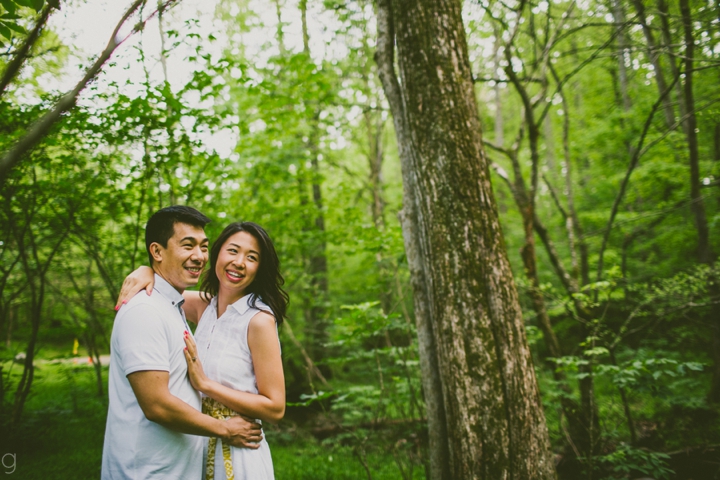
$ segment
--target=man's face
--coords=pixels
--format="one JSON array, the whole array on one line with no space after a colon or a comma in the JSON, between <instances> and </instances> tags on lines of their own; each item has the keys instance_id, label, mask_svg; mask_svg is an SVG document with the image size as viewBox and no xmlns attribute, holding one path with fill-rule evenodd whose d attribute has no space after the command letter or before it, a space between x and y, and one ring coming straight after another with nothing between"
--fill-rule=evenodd
<instances>
[{"instance_id":1,"label":"man's face","mask_svg":"<svg viewBox=\"0 0 720 480\"><path fill-rule=\"evenodd\" d=\"M167 248L155 242L149 246L154 259L154 270L169 283L181 292L190 287L197 285L201 273L208 259L208 241L203 228L177 222L174 226L174 235L167 241Z\"/></svg>"}]
</instances>

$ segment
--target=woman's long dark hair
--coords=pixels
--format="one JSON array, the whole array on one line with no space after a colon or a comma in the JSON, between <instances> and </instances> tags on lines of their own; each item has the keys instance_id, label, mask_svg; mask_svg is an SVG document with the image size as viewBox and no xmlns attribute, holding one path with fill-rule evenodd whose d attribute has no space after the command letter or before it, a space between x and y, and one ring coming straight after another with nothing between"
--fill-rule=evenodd
<instances>
[{"instance_id":1,"label":"woman's long dark hair","mask_svg":"<svg viewBox=\"0 0 720 480\"><path fill-rule=\"evenodd\" d=\"M258 271L253 281L247 288L245 294L252 294L249 303L251 307L256 308L256 302L258 298L270 307L275 317L277 325L281 325L286 315L287 306L289 302L289 295L281 288L285 281L280 272L280 263L273 243L267 232L260 226L252 222L234 222L226 227L213 244L210 253L210 268L206 272L201 285L201 289L207 301L219 293L219 280L216 273L216 265L220 251L230 237L239 232L245 232L253 236L260 246L260 262Z\"/></svg>"}]
</instances>

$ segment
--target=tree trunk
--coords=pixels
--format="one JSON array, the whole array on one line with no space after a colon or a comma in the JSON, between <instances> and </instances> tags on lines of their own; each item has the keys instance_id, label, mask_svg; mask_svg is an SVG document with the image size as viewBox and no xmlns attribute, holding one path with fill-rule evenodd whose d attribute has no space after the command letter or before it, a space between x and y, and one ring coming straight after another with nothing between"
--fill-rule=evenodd
<instances>
[{"instance_id":1,"label":"tree trunk","mask_svg":"<svg viewBox=\"0 0 720 480\"><path fill-rule=\"evenodd\" d=\"M624 111L628 111L631 107L631 102L628 90L628 84L626 60L629 53L627 47L627 40L625 34L625 14L620 0L613 0L613 15L618 31L617 37L618 49L618 71L620 92Z\"/></svg>"},{"instance_id":2,"label":"tree trunk","mask_svg":"<svg viewBox=\"0 0 720 480\"><path fill-rule=\"evenodd\" d=\"M709 401L716 404L720 404L720 305L715 305L711 306L710 325L712 332L712 342L713 374L709 396ZM720 298L720 293L716 282L711 287L711 293L716 298Z\"/></svg>"},{"instance_id":3,"label":"tree trunk","mask_svg":"<svg viewBox=\"0 0 720 480\"><path fill-rule=\"evenodd\" d=\"M394 117L403 119L406 129L398 132L398 143L408 150L411 172L415 175L416 185L404 185L405 190L412 188L418 212L417 236L436 344L438 368L442 387L450 464L449 477L455 479L556 478L547 431L517 295L500 228L486 158L482 147L478 114L459 2L451 0L421 0L413 2L394 0L379 5L388 15L396 36L401 79L401 102L391 102Z\"/></svg>"},{"instance_id":4,"label":"tree trunk","mask_svg":"<svg viewBox=\"0 0 720 480\"><path fill-rule=\"evenodd\" d=\"M318 125L320 111L316 110L309 121L310 131L306 145L310 155L310 167L309 178L313 208L309 209L313 217L310 221L309 229L312 233L308 253L308 272L310 279L310 293L311 297L307 303L305 311L307 345L310 357L319 363L319 367L325 377L329 377L331 372L322 362L326 355L325 345L328 340L328 324L325 307L328 291L327 264L323 197L321 186L322 175L320 171L318 145L319 130ZM303 52L307 56L306 61L311 62L307 21L307 0L301 0L298 5L300 10L302 23Z\"/></svg>"},{"instance_id":5,"label":"tree trunk","mask_svg":"<svg viewBox=\"0 0 720 480\"><path fill-rule=\"evenodd\" d=\"M418 341L418 349L428 429L428 450L429 464L426 468L426 473L429 480L452 480L450 469L450 457L443 390L438 362L429 291L428 279L425 273L420 249L418 209L415 194L417 190L411 155L412 155L407 123L403 111L401 93L394 69L394 27L390 0L378 0L378 37L375 58L378 65L378 73L393 114L393 119L397 140L403 180L403 208L399 214L413 292L414 311Z\"/></svg>"},{"instance_id":6,"label":"tree trunk","mask_svg":"<svg viewBox=\"0 0 720 480\"><path fill-rule=\"evenodd\" d=\"M684 32L685 50L684 62L685 66L685 78L683 92L685 105L687 113L686 130L689 152L690 174L690 186L691 208L695 218L695 222L698 233L698 244L697 249L698 261L702 263L710 263L712 255L710 250L709 233L704 203L700 191L701 185L699 167L699 156L697 134L697 122L694 108L693 83L694 43L692 19L688 0L680 0L680 8L682 16Z\"/></svg>"},{"instance_id":7,"label":"tree trunk","mask_svg":"<svg viewBox=\"0 0 720 480\"><path fill-rule=\"evenodd\" d=\"M648 23L646 16L644 4L642 0L633 0L633 4L638 14L638 18L642 27L647 42L646 49L648 58L653 66L655 79L658 90L658 94L662 96L667 88L667 84L660 60L661 59L660 50L655 40L653 32ZM675 124L674 111L670 96L666 95L663 98L663 111L666 125L669 129Z\"/></svg>"},{"instance_id":8,"label":"tree trunk","mask_svg":"<svg viewBox=\"0 0 720 480\"><path fill-rule=\"evenodd\" d=\"M495 109L494 142L501 147L504 143L504 122L502 108L501 90L499 82L495 80L493 87ZM501 37L497 29L494 29L494 34L495 40L493 50L493 59L494 71L493 73L495 76L501 67L499 50L501 46Z\"/></svg>"},{"instance_id":9,"label":"tree trunk","mask_svg":"<svg viewBox=\"0 0 720 480\"><path fill-rule=\"evenodd\" d=\"M657 0L657 5L660 19L661 31L661 36L663 44L662 48L666 53L673 78L680 78L680 71L675 58L680 56L674 51L674 46L677 42L673 40L670 28L669 13L669 8L665 0ZM686 111L682 86L682 82L675 82L675 92L677 99L680 118L684 118ZM684 132L686 128L686 123L682 122Z\"/></svg>"},{"instance_id":10,"label":"tree trunk","mask_svg":"<svg viewBox=\"0 0 720 480\"><path fill-rule=\"evenodd\" d=\"M377 90L377 86L372 84L368 65L363 73L363 89L368 101L364 108L364 120L367 137L367 157L369 169L369 187L371 191L371 214L375 228L381 235L385 230L385 201L383 192L384 188L382 169L384 158L383 137L385 125L381 110L372 107L373 103L379 106L381 93ZM380 286L379 296L383 313L387 315L391 312L393 300L392 289L392 273L383 257L382 251L378 251L376 255L377 267ZM389 334L386 330L386 338L389 344Z\"/></svg>"}]
</instances>

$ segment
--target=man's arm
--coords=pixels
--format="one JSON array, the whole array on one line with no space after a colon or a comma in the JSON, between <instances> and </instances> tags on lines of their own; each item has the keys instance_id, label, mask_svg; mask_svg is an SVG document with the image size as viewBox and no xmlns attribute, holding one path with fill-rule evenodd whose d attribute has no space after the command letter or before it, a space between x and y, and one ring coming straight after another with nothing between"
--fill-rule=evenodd
<instances>
[{"instance_id":1,"label":"man's arm","mask_svg":"<svg viewBox=\"0 0 720 480\"><path fill-rule=\"evenodd\" d=\"M141 408L147 419L172 430L187 434L222 438L224 442L236 447L257 449L262 438L260 427L257 423L250 422L238 416L222 421L201 413L183 401L171 394L168 388L169 378L169 372L165 371L150 370L131 373L127 377Z\"/></svg>"}]
</instances>

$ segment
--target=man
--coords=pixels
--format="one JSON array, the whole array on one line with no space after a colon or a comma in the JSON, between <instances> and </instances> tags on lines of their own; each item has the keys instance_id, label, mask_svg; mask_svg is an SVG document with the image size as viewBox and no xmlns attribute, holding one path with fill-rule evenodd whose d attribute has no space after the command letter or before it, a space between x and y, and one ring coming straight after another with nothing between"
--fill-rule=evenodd
<instances>
[{"instance_id":1,"label":"man","mask_svg":"<svg viewBox=\"0 0 720 480\"><path fill-rule=\"evenodd\" d=\"M146 245L152 267L155 272L155 287L152 295L137 295L121 308L116 317L111 338L111 356L109 376L109 404L102 463L102 479L198 479L202 478L203 442L200 436L221 437L224 442L239 447L256 448L261 438L260 426L238 416L224 421L202 414L200 397L187 378L187 366L184 355L184 335L190 331L181 308L184 289L196 285L208 258L208 241L203 228L210 220L194 208L173 205L156 212L146 225Z\"/></svg>"}]
</instances>

